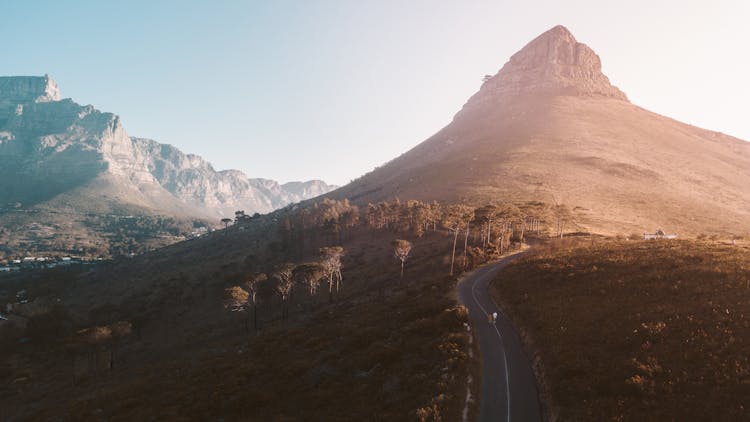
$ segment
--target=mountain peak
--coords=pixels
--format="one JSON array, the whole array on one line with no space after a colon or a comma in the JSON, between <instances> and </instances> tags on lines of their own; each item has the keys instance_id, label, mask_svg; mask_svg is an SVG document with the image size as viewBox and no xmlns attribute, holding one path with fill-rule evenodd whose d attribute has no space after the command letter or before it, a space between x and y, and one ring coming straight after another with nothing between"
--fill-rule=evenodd
<instances>
[{"instance_id":1,"label":"mountain peak","mask_svg":"<svg viewBox=\"0 0 750 422\"><path fill-rule=\"evenodd\" d=\"M557 25L552 28L538 36L537 39L546 38L555 38L572 41L573 42L577 42L572 34L565 26L561 25Z\"/></svg>"},{"instance_id":2,"label":"mountain peak","mask_svg":"<svg viewBox=\"0 0 750 422\"><path fill-rule=\"evenodd\" d=\"M519 51L515 53L497 74L487 79L478 93L466 104L496 102L492 100L529 95L561 95L606 97L627 101L626 95L610 83L609 79L602 73L600 57L589 47L578 41L566 27L558 25L543 33L531 41Z\"/></svg>"},{"instance_id":3,"label":"mountain peak","mask_svg":"<svg viewBox=\"0 0 750 422\"><path fill-rule=\"evenodd\" d=\"M18 103L59 101L61 98L59 89L57 84L49 75L45 74L44 76L0 76L0 98L12 100Z\"/></svg>"},{"instance_id":4,"label":"mountain peak","mask_svg":"<svg viewBox=\"0 0 750 422\"><path fill-rule=\"evenodd\" d=\"M61 99L59 89L55 81L47 75L42 76L0 76L0 129L6 123L11 115L15 113L18 107L30 103L37 103L57 101Z\"/></svg>"}]
</instances>

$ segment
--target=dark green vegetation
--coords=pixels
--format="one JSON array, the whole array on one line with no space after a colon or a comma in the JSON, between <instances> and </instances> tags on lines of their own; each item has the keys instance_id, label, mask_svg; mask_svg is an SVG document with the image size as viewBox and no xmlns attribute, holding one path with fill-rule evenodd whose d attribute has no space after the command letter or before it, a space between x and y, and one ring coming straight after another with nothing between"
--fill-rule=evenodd
<instances>
[{"instance_id":1,"label":"dark green vegetation","mask_svg":"<svg viewBox=\"0 0 750 422\"><path fill-rule=\"evenodd\" d=\"M0 376L11 381L0 385L0 418L85 420L95 418L149 419L211 419L220 415L228 419L353 420L458 420L463 409L470 366L465 310L457 305L454 293L456 278L448 275L452 261L456 274L483 262L523 234L538 229L541 221L520 209L545 211L541 204L499 205L481 210L412 201L374 204L363 211L345 201L324 200L241 221L224 230L129 259L121 259L92 267L35 273L24 279L6 279L0 290L0 303L14 302L17 291L27 287L30 302L16 306L11 320L0 327ZM331 295L327 278L320 279L320 288L312 289L308 277L321 263L321 248L343 246L342 279L335 278ZM236 313L225 308L227 289L235 286L257 291L258 332L254 328L251 305ZM394 257L393 240L407 240L412 245L405 263ZM308 270L297 272L288 298L282 297L283 272L291 268ZM246 282L260 273L267 274L251 289Z\"/></svg>"},{"instance_id":2,"label":"dark green vegetation","mask_svg":"<svg viewBox=\"0 0 750 422\"><path fill-rule=\"evenodd\" d=\"M496 299L522 329L528 346L536 352L553 418L560 420L628 420L747 420L750 401L750 251L746 246L709 242L673 241L613 241L588 239L545 245L506 269L493 287Z\"/></svg>"}]
</instances>

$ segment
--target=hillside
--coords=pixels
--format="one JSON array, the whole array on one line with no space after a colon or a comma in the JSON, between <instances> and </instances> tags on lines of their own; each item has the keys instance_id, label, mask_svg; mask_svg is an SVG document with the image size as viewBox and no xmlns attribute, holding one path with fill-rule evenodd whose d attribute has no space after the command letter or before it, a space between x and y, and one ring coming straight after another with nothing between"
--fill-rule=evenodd
<instances>
[{"instance_id":1,"label":"hillside","mask_svg":"<svg viewBox=\"0 0 750 422\"><path fill-rule=\"evenodd\" d=\"M183 152L172 146L128 135L119 116L97 110L91 105L82 106L69 99L62 99L56 82L47 76L41 77L0 77L0 176L4 182L0 188L0 223L7 230L18 234L5 245L11 254L37 251L75 253L85 243L106 244L106 239L118 233L102 229L95 219L108 216L119 217L140 216L178 219L189 226L193 220L202 219L215 223L222 217L233 217L236 210L244 210L246 214L266 213L292 203L323 194L333 188L318 180L281 185L273 180L249 178L238 170L217 171L201 157ZM44 225L50 238L62 245L58 247L22 235ZM152 241L166 233L151 233Z\"/></svg>"},{"instance_id":2,"label":"hillside","mask_svg":"<svg viewBox=\"0 0 750 422\"><path fill-rule=\"evenodd\" d=\"M417 235L405 216L387 228L367 223L349 203L324 200L309 207L289 207L210 234L128 259L124 258L78 270L74 268L9 276L0 286L0 303L13 302L19 289L27 289L30 303L15 305L10 322L0 322L0 376L13 381L0 386L0 419L81 420L104 418L119 420L143 419L204 420L220 416L228 420L437 420L459 420L469 391L476 397L478 384L468 381L474 365L465 309L457 305L454 292L456 277L449 277L450 241L440 229ZM292 293L285 302L278 291L283 281L273 274L290 262L299 268L320 258L319 247L343 245L341 286L330 289L324 279L315 293L310 293L308 280L295 276ZM235 313L224 307L226 288L241 284L259 271L269 276L257 287L259 331L255 332L252 310ZM400 262L393 257L393 239L409 239L413 246L400 281ZM120 321L131 325L120 338L98 337ZM463 269L485 257L471 248ZM338 221L335 232L324 221Z\"/></svg>"},{"instance_id":3,"label":"hillside","mask_svg":"<svg viewBox=\"0 0 750 422\"><path fill-rule=\"evenodd\" d=\"M566 204L582 213L581 229L611 234L651 231L659 227L686 235L708 232L737 233L750 222L750 145L736 138L684 124L636 106L602 74L600 58L588 47L576 41L566 28L558 26L539 36L512 57L497 74L487 79L447 126L425 141L399 157L337 191L335 195L362 204L395 197L480 202L492 199Z\"/></svg>"},{"instance_id":4,"label":"hillside","mask_svg":"<svg viewBox=\"0 0 750 422\"><path fill-rule=\"evenodd\" d=\"M539 248L509 267L493 284L494 297L525 335L527 345L534 353L547 395L546 399L552 420L583 421L746 420L750 361L747 352L750 341L750 328L747 315L750 311L750 251L746 242L682 241L620 241L600 239L583 239L579 242L555 243Z\"/></svg>"}]
</instances>

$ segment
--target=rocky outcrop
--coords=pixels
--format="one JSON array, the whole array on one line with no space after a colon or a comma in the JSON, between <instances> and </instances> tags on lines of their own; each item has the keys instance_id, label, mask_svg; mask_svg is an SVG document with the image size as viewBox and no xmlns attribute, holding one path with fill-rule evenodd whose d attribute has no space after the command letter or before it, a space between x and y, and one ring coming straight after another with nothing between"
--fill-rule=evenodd
<instances>
[{"instance_id":1,"label":"rocky outcrop","mask_svg":"<svg viewBox=\"0 0 750 422\"><path fill-rule=\"evenodd\" d=\"M217 171L201 157L184 153L175 147L147 139L130 138L117 115L98 111L91 105L82 106L69 99L61 100L57 85L49 76L39 77L0 77L0 174L5 182L0 187L0 204L36 205L76 189L101 190L93 194L162 213L174 213L216 217L231 215L237 210L265 213L280 207L330 191L333 187L319 181L291 183L286 188L271 180L249 178L237 170Z\"/></svg>"},{"instance_id":2,"label":"rocky outcrop","mask_svg":"<svg viewBox=\"0 0 750 422\"><path fill-rule=\"evenodd\" d=\"M29 103L35 103L55 101L60 101L60 93L57 84L47 75L40 77L0 77L0 128L7 122L8 118L16 112L19 105Z\"/></svg>"},{"instance_id":3,"label":"rocky outcrop","mask_svg":"<svg viewBox=\"0 0 750 422\"><path fill-rule=\"evenodd\" d=\"M534 96L549 96L562 95L604 97L627 101L626 95L611 83L601 70L601 62L599 56L585 44L578 42L565 26L556 26L537 37L510 58L497 74L486 79L480 90L468 102L463 109L468 110L496 104L501 101L509 102L520 97Z\"/></svg>"}]
</instances>

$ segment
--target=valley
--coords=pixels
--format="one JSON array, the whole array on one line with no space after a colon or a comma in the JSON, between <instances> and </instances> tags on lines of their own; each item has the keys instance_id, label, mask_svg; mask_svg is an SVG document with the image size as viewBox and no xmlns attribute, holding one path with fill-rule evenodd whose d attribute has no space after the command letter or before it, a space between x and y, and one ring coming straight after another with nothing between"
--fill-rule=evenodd
<instances>
[{"instance_id":1,"label":"valley","mask_svg":"<svg viewBox=\"0 0 750 422\"><path fill-rule=\"evenodd\" d=\"M339 188L316 180L284 183L249 176L238 170L217 171L206 159L150 139L129 136L120 117L64 98L51 77L0 77L0 291L0 388L0 420L326 420L417 420L421 422L484 420L746 420L750 362L744 352L750 337L750 250L746 241L750 219L750 145L738 138L689 125L639 107L603 73L600 57L563 26L555 26L528 42L497 73L483 77L481 86L446 126L408 151ZM326 151L326 167L347 158L341 146ZM73 260L91 265L56 265Z\"/></svg>"}]
</instances>

